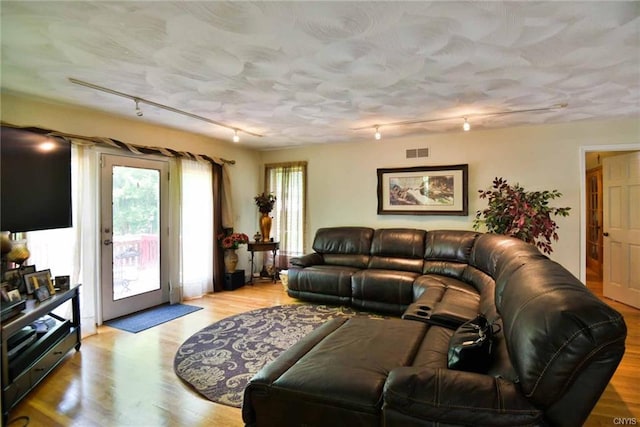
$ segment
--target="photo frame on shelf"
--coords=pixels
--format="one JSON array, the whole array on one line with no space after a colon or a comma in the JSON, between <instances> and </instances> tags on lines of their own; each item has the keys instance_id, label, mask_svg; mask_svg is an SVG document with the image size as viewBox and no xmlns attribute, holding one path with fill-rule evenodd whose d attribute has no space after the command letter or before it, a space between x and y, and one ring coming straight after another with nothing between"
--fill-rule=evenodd
<instances>
[{"instance_id":1,"label":"photo frame on shelf","mask_svg":"<svg viewBox=\"0 0 640 427\"><path fill-rule=\"evenodd\" d=\"M378 214L383 215L447 215L468 216L468 164L458 164L460 165L425 166L402 168L387 168L377 169L378 183L377 189L378 203Z\"/></svg>"},{"instance_id":2,"label":"photo frame on shelf","mask_svg":"<svg viewBox=\"0 0 640 427\"><path fill-rule=\"evenodd\" d=\"M44 301L52 297L47 286L45 285L43 286L39 286L39 287L35 289L34 294L37 300L40 302Z\"/></svg>"},{"instance_id":3,"label":"photo frame on shelf","mask_svg":"<svg viewBox=\"0 0 640 427\"><path fill-rule=\"evenodd\" d=\"M34 265L29 265L21 267L20 271L21 279L21 284L20 289L22 293L28 294L27 289L26 282L24 278L25 275L28 274L36 272L36 266Z\"/></svg>"},{"instance_id":4,"label":"photo frame on shelf","mask_svg":"<svg viewBox=\"0 0 640 427\"><path fill-rule=\"evenodd\" d=\"M27 293L35 293L36 290L41 287L46 287L48 291L49 295L54 295L55 291L51 277L50 269L46 269L32 273L25 274L24 278L27 288Z\"/></svg>"},{"instance_id":5,"label":"photo frame on shelf","mask_svg":"<svg viewBox=\"0 0 640 427\"><path fill-rule=\"evenodd\" d=\"M20 273L20 268L15 268L4 271L2 277L2 282L7 283L10 289L15 289L19 287L22 281L22 277Z\"/></svg>"},{"instance_id":6,"label":"photo frame on shelf","mask_svg":"<svg viewBox=\"0 0 640 427\"><path fill-rule=\"evenodd\" d=\"M19 268L10 269L5 271L2 276L2 281L8 283L10 289L18 289L22 293L27 293L26 286L24 279L25 274L36 272L35 265L29 265L27 266L23 266Z\"/></svg>"},{"instance_id":7,"label":"photo frame on shelf","mask_svg":"<svg viewBox=\"0 0 640 427\"><path fill-rule=\"evenodd\" d=\"M3 282L0 285L0 290L1 300L4 302L9 302L8 289L9 291L9 283Z\"/></svg>"},{"instance_id":8,"label":"photo frame on shelf","mask_svg":"<svg viewBox=\"0 0 640 427\"><path fill-rule=\"evenodd\" d=\"M22 300L22 296L17 288L12 290L9 290L7 293L9 301L10 302L18 302Z\"/></svg>"},{"instance_id":9,"label":"photo frame on shelf","mask_svg":"<svg viewBox=\"0 0 640 427\"><path fill-rule=\"evenodd\" d=\"M68 276L56 276L55 279L54 284L55 288L61 291L66 291L70 289L70 276L66 275Z\"/></svg>"}]
</instances>

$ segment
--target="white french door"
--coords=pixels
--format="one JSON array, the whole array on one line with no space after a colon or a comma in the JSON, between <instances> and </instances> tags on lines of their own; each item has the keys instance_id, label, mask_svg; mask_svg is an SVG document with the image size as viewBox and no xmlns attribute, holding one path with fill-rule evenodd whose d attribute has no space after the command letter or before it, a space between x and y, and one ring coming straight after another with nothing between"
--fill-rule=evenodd
<instances>
[{"instance_id":1,"label":"white french door","mask_svg":"<svg viewBox=\"0 0 640 427\"><path fill-rule=\"evenodd\" d=\"M103 321L115 318L161 304L169 301L168 271L166 267L166 246L163 241L168 228L167 213L169 164L165 161L107 154L102 154L101 159L101 302Z\"/></svg>"}]
</instances>

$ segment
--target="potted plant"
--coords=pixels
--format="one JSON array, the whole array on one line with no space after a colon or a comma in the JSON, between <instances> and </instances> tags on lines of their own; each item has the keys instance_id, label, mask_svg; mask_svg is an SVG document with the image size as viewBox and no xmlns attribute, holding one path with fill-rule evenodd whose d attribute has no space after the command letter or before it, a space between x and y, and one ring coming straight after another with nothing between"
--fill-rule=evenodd
<instances>
[{"instance_id":1,"label":"potted plant","mask_svg":"<svg viewBox=\"0 0 640 427\"><path fill-rule=\"evenodd\" d=\"M235 233L231 232L229 233L221 233L218 237L218 241L221 247L225 250L224 255L225 271L232 274L237 269L238 257L236 251L241 244L247 244L249 241L249 237L243 233Z\"/></svg>"},{"instance_id":2,"label":"potted plant","mask_svg":"<svg viewBox=\"0 0 640 427\"><path fill-rule=\"evenodd\" d=\"M535 245L544 252L548 254L552 252L551 243L558 240L558 226L551 216L568 216L570 207L564 207L560 208L549 206L549 201L559 198L562 194L558 190L546 191L526 191L519 184L509 185L506 179L496 177L493 181L492 186L489 190L479 190L479 198L488 200L488 207L483 210L478 210L472 226L477 230L484 224L488 232L509 235Z\"/></svg>"},{"instance_id":3,"label":"potted plant","mask_svg":"<svg viewBox=\"0 0 640 427\"><path fill-rule=\"evenodd\" d=\"M254 197L255 202L258 207L261 214L260 221L260 229L262 237L262 242L268 242L270 233L272 218L268 215L273 209L277 199L273 193L266 193L264 192Z\"/></svg>"}]
</instances>

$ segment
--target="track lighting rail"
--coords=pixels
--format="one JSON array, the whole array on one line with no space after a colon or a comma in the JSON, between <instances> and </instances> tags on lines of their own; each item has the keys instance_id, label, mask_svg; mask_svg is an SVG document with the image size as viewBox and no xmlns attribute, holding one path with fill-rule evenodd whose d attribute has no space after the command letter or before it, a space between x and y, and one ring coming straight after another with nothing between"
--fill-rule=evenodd
<instances>
[{"instance_id":1,"label":"track lighting rail","mask_svg":"<svg viewBox=\"0 0 640 427\"><path fill-rule=\"evenodd\" d=\"M253 132L240 128L232 126L201 116L172 107L139 97L84 81L69 77L69 82L96 90L129 99L135 102L136 106L136 114L141 117L143 114L138 105L142 103L158 108L205 122L234 131L234 138L239 132L258 137L263 137L264 135Z\"/></svg>"}]
</instances>

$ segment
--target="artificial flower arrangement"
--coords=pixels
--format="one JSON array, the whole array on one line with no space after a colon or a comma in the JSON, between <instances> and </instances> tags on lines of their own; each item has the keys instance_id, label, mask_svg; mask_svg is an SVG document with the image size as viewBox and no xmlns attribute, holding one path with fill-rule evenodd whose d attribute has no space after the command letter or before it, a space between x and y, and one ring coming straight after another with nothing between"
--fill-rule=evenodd
<instances>
[{"instance_id":1,"label":"artificial flower arrangement","mask_svg":"<svg viewBox=\"0 0 640 427\"><path fill-rule=\"evenodd\" d=\"M218 241L223 249L238 249L241 244L247 244L249 241L249 236L243 233L233 233L227 234L221 233L223 234L218 235Z\"/></svg>"},{"instance_id":2,"label":"artificial flower arrangement","mask_svg":"<svg viewBox=\"0 0 640 427\"><path fill-rule=\"evenodd\" d=\"M277 199L273 193L268 193L268 195L264 192L254 197L257 207L258 205L260 213L268 213L272 211L275 203Z\"/></svg>"}]
</instances>

